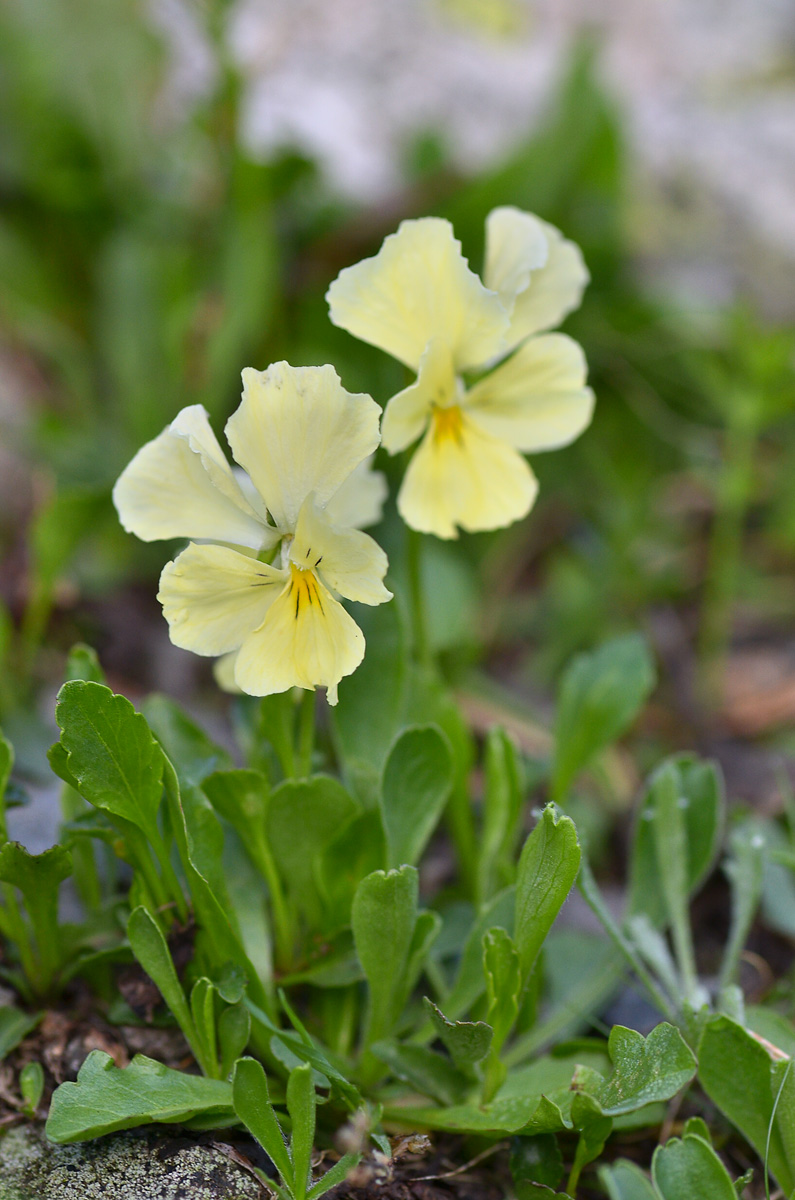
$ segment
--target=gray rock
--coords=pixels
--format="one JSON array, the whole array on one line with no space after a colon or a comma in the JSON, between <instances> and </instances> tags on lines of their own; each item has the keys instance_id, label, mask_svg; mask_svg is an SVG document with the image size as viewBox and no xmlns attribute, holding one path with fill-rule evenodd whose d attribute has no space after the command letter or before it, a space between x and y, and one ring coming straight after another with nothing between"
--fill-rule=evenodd
<instances>
[{"instance_id":1,"label":"gray rock","mask_svg":"<svg viewBox=\"0 0 795 1200\"><path fill-rule=\"evenodd\" d=\"M266 1194L255 1178L214 1146L197 1143L166 1134L133 1132L66 1146L55 1146L47 1141L40 1126L27 1125L13 1127L0 1135L0 1200L259 1200Z\"/></svg>"}]
</instances>

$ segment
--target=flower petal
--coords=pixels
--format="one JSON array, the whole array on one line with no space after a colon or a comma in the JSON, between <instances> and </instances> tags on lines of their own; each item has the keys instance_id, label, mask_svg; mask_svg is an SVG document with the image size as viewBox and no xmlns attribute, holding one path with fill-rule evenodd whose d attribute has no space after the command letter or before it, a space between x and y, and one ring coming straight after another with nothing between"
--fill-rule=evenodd
<instances>
[{"instance_id":1,"label":"flower petal","mask_svg":"<svg viewBox=\"0 0 795 1200\"><path fill-rule=\"evenodd\" d=\"M465 408L485 430L524 452L554 449L569 444L589 425L593 413L594 395L585 384L587 368L581 347L565 334L549 334L531 338L520 346L513 356L477 383L466 395Z\"/></svg>"},{"instance_id":2,"label":"flower petal","mask_svg":"<svg viewBox=\"0 0 795 1200\"><path fill-rule=\"evenodd\" d=\"M290 582L269 609L262 624L245 639L238 655L235 671L236 682L243 691L253 695L265 695L285 691L294 686L310 689L320 686L327 687L329 703L336 704L337 685L343 677L352 673L363 659L365 645L364 636L352 618L317 579L312 571L300 571L292 566Z\"/></svg>"},{"instance_id":3,"label":"flower petal","mask_svg":"<svg viewBox=\"0 0 795 1200\"><path fill-rule=\"evenodd\" d=\"M170 636L173 643L201 655L221 655L238 648L250 632L261 624L267 612L287 583L289 576L283 571L224 546L190 544L173 562L167 564L161 575L158 597L170 627Z\"/></svg>"},{"instance_id":4,"label":"flower petal","mask_svg":"<svg viewBox=\"0 0 795 1200\"><path fill-rule=\"evenodd\" d=\"M572 311L579 306L583 292L590 278L579 247L573 242L564 238L554 226L539 220L548 239L548 258L545 265L532 273L529 285L516 298L507 339L508 345L513 346L532 334L554 328Z\"/></svg>"},{"instance_id":5,"label":"flower petal","mask_svg":"<svg viewBox=\"0 0 795 1200\"><path fill-rule=\"evenodd\" d=\"M368 395L347 393L332 366L294 368L282 361L261 372L247 367L243 372L243 401L227 423L226 432L236 461L247 470L277 526L284 532L293 532L300 508L307 496L314 492L318 503L324 505L358 464L375 450L379 442L379 408Z\"/></svg>"},{"instance_id":6,"label":"flower petal","mask_svg":"<svg viewBox=\"0 0 795 1200\"><path fill-rule=\"evenodd\" d=\"M298 568L315 570L332 589L350 600L377 606L393 597L382 583L388 567L388 560L382 549L370 536L359 530L335 526L310 497L303 505L298 519L295 537L290 548L290 559Z\"/></svg>"},{"instance_id":7,"label":"flower petal","mask_svg":"<svg viewBox=\"0 0 795 1200\"><path fill-rule=\"evenodd\" d=\"M118 479L113 491L113 499L123 527L145 541L178 537L215 539L257 549L274 544L276 535L256 513L245 497L227 462L210 426L206 412L200 404L184 408L158 437L141 448Z\"/></svg>"},{"instance_id":8,"label":"flower petal","mask_svg":"<svg viewBox=\"0 0 795 1200\"><path fill-rule=\"evenodd\" d=\"M516 296L528 287L532 273L547 264L549 241L543 222L533 215L507 205L491 210L486 220L486 244L484 280L487 287L499 293L508 311L512 310Z\"/></svg>"},{"instance_id":9,"label":"flower petal","mask_svg":"<svg viewBox=\"0 0 795 1200\"><path fill-rule=\"evenodd\" d=\"M382 349L415 369L430 338L444 338L452 350L457 370L477 366L501 351L509 317L498 296L488 290L470 269L448 221L432 217L402 222L397 233L387 236L378 254L342 271L327 292L331 321L355 336Z\"/></svg>"},{"instance_id":10,"label":"flower petal","mask_svg":"<svg viewBox=\"0 0 795 1200\"><path fill-rule=\"evenodd\" d=\"M373 470L373 455L358 465L329 500L325 510L328 519L334 524L346 527L363 529L379 523L383 514L383 506L388 495L388 486L386 478L382 471Z\"/></svg>"},{"instance_id":11,"label":"flower petal","mask_svg":"<svg viewBox=\"0 0 795 1200\"><path fill-rule=\"evenodd\" d=\"M422 434L434 406L445 406L452 402L456 393L456 379L450 347L444 339L434 338L428 344L420 360L418 376L415 382L391 398L385 408L382 420L382 443L391 455L406 448Z\"/></svg>"},{"instance_id":12,"label":"flower petal","mask_svg":"<svg viewBox=\"0 0 795 1200\"><path fill-rule=\"evenodd\" d=\"M485 530L503 527L524 516L531 508L537 493L537 481L527 463L515 449L483 430L466 413L462 413L456 429L448 419L440 428L435 420L409 464L398 499L398 508L406 523L414 529L444 538L457 538L457 525L469 531Z\"/></svg>"}]
</instances>

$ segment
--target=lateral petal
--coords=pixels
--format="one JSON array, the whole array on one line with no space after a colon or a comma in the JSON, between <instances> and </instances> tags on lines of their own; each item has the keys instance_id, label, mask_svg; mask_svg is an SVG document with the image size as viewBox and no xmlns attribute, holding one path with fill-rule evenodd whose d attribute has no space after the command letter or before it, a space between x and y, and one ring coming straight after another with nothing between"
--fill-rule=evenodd
<instances>
[{"instance_id":1,"label":"lateral petal","mask_svg":"<svg viewBox=\"0 0 795 1200\"><path fill-rule=\"evenodd\" d=\"M456 379L451 348L443 338L433 338L428 344L421 357L416 381L390 399L385 408L382 419L382 443L390 454L394 454L406 448L419 438L426 426L433 407L442 407L451 403L456 393Z\"/></svg>"},{"instance_id":2,"label":"lateral petal","mask_svg":"<svg viewBox=\"0 0 795 1200\"><path fill-rule=\"evenodd\" d=\"M225 654L238 648L251 631L261 624L268 610L290 579L286 572L223 546L190 544L174 561L167 564L161 575L158 597L170 627L170 637L174 644L202 655L213 656Z\"/></svg>"},{"instance_id":3,"label":"lateral petal","mask_svg":"<svg viewBox=\"0 0 795 1200\"><path fill-rule=\"evenodd\" d=\"M146 542L174 537L218 540L257 549L274 544L276 534L257 514L244 495L211 429L206 411L200 404L184 408L158 437L141 448L119 477L113 490L113 499L123 527Z\"/></svg>"},{"instance_id":4,"label":"lateral petal","mask_svg":"<svg viewBox=\"0 0 795 1200\"><path fill-rule=\"evenodd\" d=\"M538 487L535 476L526 462L514 448L479 427L466 413L462 412L456 430L448 418L443 426L433 423L409 464L398 498L398 509L409 527L444 538L458 537L457 525L469 532L503 527L526 515L534 502Z\"/></svg>"},{"instance_id":5,"label":"lateral petal","mask_svg":"<svg viewBox=\"0 0 795 1200\"><path fill-rule=\"evenodd\" d=\"M300 508L307 496L314 492L318 503L325 504L359 463L374 451L379 443L379 408L368 395L347 393L332 366L294 368L282 361L261 372L247 367L243 372L243 399L227 423L226 432L235 460L246 469L280 531L293 532Z\"/></svg>"},{"instance_id":6,"label":"lateral petal","mask_svg":"<svg viewBox=\"0 0 795 1200\"><path fill-rule=\"evenodd\" d=\"M467 394L465 400L466 409L486 431L524 452L548 450L567 445L583 432L591 421L594 404L593 392L585 384L587 368L582 350L578 343L563 334L547 334L531 338L520 346L513 356L482 379Z\"/></svg>"},{"instance_id":7,"label":"lateral petal","mask_svg":"<svg viewBox=\"0 0 795 1200\"><path fill-rule=\"evenodd\" d=\"M440 337L450 345L457 369L462 370L486 362L501 350L509 316L497 295L488 290L469 267L448 221L432 217L403 221L396 233L387 236L378 254L342 271L327 292L331 321L362 340L375 345L416 370L429 339Z\"/></svg>"},{"instance_id":8,"label":"lateral petal","mask_svg":"<svg viewBox=\"0 0 795 1200\"><path fill-rule=\"evenodd\" d=\"M509 206L493 209L486 218L486 242L484 280L487 287L499 293L508 311L512 310L516 296L528 287L532 273L546 265L549 251L549 240L542 221L534 215Z\"/></svg>"},{"instance_id":9,"label":"lateral petal","mask_svg":"<svg viewBox=\"0 0 795 1200\"><path fill-rule=\"evenodd\" d=\"M297 524L295 537L290 548L290 560L300 569L313 569L336 592L350 600L376 606L393 598L382 582L388 567L387 555L370 536L360 530L333 525L310 496L302 507Z\"/></svg>"},{"instance_id":10,"label":"lateral petal","mask_svg":"<svg viewBox=\"0 0 795 1200\"><path fill-rule=\"evenodd\" d=\"M572 311L579 306L583 292L590 278L579 247L573 242L567 239L553 226L537 218L548 239L548 258L545 265L532 273L528 287L517 295L507 339L508 346L513 346L530 335L554 328Z\"/></svg>"},{"instance_id":11,"label":"lateral petal","mask_svg":"<svg viewBox=\"0 0 795 1200\"><path fill-rule=\"evenodd\" d=\"M355 468L327 503L325 511L331 523L345 527L364 529L380 522L383 512L383 506L388 495L388 486L385 473L373 469L373 456L370 456Z\"/></svg>"},{"instance_id":12,"label":"lateral petal","mask_svg":"<svg viewBox=\"0 0 795 1200\"><path fill-rule=\"evenodd\" d=\"M262 624L247 636L240 649L235 668L235 680L242 690L253 695L265 695L285 691L294 686L310 690L320 686L327 687L329 703L336 704L338 683L343 677L352 673L363 659L365 646L364 636L352 618L322 585L312 571L300 571L292 566L290 582L269 609Z\"/></svg>"}]
</instances>

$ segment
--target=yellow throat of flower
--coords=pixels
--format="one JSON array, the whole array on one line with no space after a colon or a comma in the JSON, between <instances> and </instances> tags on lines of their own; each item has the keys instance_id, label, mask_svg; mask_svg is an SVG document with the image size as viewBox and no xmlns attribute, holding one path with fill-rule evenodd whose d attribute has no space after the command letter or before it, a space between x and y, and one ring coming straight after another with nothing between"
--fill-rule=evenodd
<instances>
[{"instance_id":1,"label":"yellow throat of flower","mask_svg":"<svg viewBox=\"0 0 795 1200\"><path fill-rule=\"evenodd\" d=\"M460 442L462 437L463 416L459 405L452 405L448 407L438 407L434 409L432 420L433 424L433 438L438 443L451 439Z\"/></svg>"},{"instance_id":2,"label":"yellow throat of flower","mask_svg":"<svg viewBox=\"0 0 795 1200\"><path fill-rule=\"evenodd\" d=\"M297 621L303 612L315 605L323 614L324 610L321 594L321 586L312 569L301 569L291 562L290 567L291 577L289 587L294 609L294 616Z\"/></svg>"}]
</instances>

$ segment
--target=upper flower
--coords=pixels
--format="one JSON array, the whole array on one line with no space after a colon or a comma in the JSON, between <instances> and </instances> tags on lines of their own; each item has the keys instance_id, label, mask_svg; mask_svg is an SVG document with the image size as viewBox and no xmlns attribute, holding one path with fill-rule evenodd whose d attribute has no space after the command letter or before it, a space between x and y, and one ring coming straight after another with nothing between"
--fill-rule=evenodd
<instances>
[{"instance_id":1,"label":"upper flower","mask_svg":"<svg viewBox=\"0 0 795 1200\"><path fill-rule=\"evenodd\" d=\"M113 498L124 528L147 541L178 536L216 544L191 544L162 572L159 595L174 643L203 655L234 654L234 681L241 690L262 696L298 687L326 686L332 704L341 678L355 670L364 655L364 636L335 596L375 605L391 598L383 583L388 560L374 540L355 526L377 520L383 495L381 476L367 471L366 460L379 444L378 407L369 396L347 393L331 366L296 368L278 362L262 372L247 368L243 373L243 399L225 429L235 459L247 474L230 469L201 405L184 408L162 434L140 450L116 482Z\"/></svg>"},{"instance_id":2,"label":"upper flower","mask_svg":"<svg viewBox=\"0 0 795 1200\"><path fill-rule=\"evenodd\" d=\"M577 306L589 277L578 248L551 225L530 214L508 207L492 210L486 222L486 262L483 282L469 267L448 221L436 218L404 221L376 255L342 271L327 294L332 322L396 357L418 373L416 381L389 401L383 418L382 443L393 454L426 434L406 473L398 499L400 513L411 527L443 537L457 537L457 525L469 530L494 529L526 515L536 497L537 481L521 453L558 448L576 438L592 419L593 395L585 385L586 367L580 346L564 335L545 333ZM461 375L490 368L496 361L500 364L467 390Z\"/></svg>"}]
</instances>

